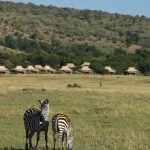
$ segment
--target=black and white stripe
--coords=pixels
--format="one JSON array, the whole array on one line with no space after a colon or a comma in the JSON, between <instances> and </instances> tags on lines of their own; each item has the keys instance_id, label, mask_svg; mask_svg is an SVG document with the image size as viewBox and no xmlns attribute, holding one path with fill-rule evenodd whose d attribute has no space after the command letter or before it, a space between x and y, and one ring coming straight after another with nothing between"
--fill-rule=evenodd
<instances>
[{"instance_id":1,"label":"black and white stripe","mask_svg":"<svg viewBox=\"0 0 150 150\"><path fill-rule=\"evenodd\" d=\"M64 138L66 135L67 145L67 150L71 150L72 149L73 137L71 134L71 126L69 117L63 114L59 113L59 114L54 115L52 119L52 128L53 134L54 148L52 149L55 149L56 137L55 137L57 132L58 134L59 132L58 145L58 149L60 149L60 141L62 141L62 149L64 149Z\"/></svg>"},{"instance_id":2,"label":"black and white stripe","mask_svg":"<svg viewBox=\"0 0 150 150\"><path fill-rule=\"evenodd\" d=\"M35 149L37 148L39 140L39 136L41 131L44 131L45 134L46 148L48 148L47 142L48 138L47 132L48 134L49 120L49 103L48 99L47 99L43 101L39 101L41 106L41 110L39 110L35 108L29 108L29 109L25 111L24 116L24 125L26 133L26 149L28 149L28 137L29 139L29 147L33 149L32 142L32 138L35 132L37 132L37 139Z\"/></svg>"}]
</instances>

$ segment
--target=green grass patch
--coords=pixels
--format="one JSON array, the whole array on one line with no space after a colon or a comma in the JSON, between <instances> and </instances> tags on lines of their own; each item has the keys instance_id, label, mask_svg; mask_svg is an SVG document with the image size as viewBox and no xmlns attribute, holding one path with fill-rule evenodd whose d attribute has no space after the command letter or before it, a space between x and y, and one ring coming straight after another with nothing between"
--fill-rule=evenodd
<instances>
[{"instance_id":1,"label":"green grass patch","mask_svg":"<svg viewBox=\"0 0 150 150\"><path fill-rule=\"evenodd\" d=\"M70 117L73 129L73 133L77 133L74 143L74 149L87 150L138 150L136 149L145 150L150 149L150 145L149 141L150 137L150 98L149 100L150 92L150 88L149 83L150 77L138 76L113 76L104 76L103 87L98 86L100 77L97 75L44 75L20 75L0 76L0 103L1 101L0 110L0 149L4 148L7 149L11 148L18 149L24 149L25 141L25 135L23 121L23 115L26 109L33 107L39 108L38 100L48 98L50 101L50 121L49 136L48 140L50 149L53 147L51 125L51 120L53 115L60 112L65 114ZM45 149L44 135L42 132L39 144L39 149ZM81 88L66 88L69 83L80 83ZM25 88L37 89L33 92L27 92L22 90ZM42 87L44 84L46 91L42 92ZM35 145L36 136L33 137L33 144ZM8 88L5 88L10 84L12 85Z\"/></svg>"}]
</instances>

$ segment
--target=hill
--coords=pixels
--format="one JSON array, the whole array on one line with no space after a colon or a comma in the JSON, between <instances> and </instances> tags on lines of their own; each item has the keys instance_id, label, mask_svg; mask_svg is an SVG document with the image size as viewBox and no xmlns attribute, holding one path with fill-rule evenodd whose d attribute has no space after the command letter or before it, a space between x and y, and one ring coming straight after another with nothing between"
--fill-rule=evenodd
<instances>
[{"instance_id":1,"label":"hill","mask_svg":"<svg viewBox=\"0 0 150 150\"><path fill-rule=\"evenodd\" d=\"M136 44L145 47L150 47L150 18L146 18L145 16L139 16L121 15L116 13L112 14L106 12L93 10L79 10L71 8L58 8L54 6L42 6L44 5L37 6L31 3L26 4L22 3L4 2L0 2L0 38L2 39L6 36L10 35L16 38L26 39L39 41L44 42L51 43L52 39L54 38L59 41L64 45L72 43L81 43L79 44L87 43L102 48L108 47L113 48L121 48L127 50L127 47L132 44Z\"/></svg>"},{"instance_id":2,"label":"hill","mask_svg":"<svg viewBox=\"0 0 150 150\"><path fill-rule=\"evenodd\" d=\"M106 66L110 66L117 71L118 74L122 74L129 67L134 67L142 73L146 75L150 74L150 23L150 18L146 18L145 16L132 16L128 15L112 14L106 12L93 10L79 10L71 8L58 8L54 6L42 6L44 5L37 6L31 3L26 4L22 3L4 2L0 1L0 65L4 65L8 68L14 67L17 65L21 65L25 67L37 64L44 65L48 64L52 67L58 69L62 66L68 63L74 63L77 67L77 69L81 68L81 64L84 62L90 62L90 67L97 73L105 73L104 68Z\"/></svg>"}]
</instances>

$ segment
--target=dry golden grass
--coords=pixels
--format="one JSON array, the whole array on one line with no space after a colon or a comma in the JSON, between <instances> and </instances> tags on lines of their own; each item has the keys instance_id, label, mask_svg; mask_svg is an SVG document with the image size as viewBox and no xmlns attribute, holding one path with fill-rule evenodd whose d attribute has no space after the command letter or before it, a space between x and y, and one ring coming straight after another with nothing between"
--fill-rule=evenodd
<instances>
[{"instance_id":1,"label":"dry golden grass","mask_svg":"<svg viewBox=\"0 0 150 150\"><path fill-rule=\"evenodd\" d=\"M150 122L149 118L150 114L150 102L149 98L150 92L150 77L142 76L103 76L103 84L101 88L99 84L100 76L98 75L71 75L39 74L37 75L18 75L0 76L0 98L1 102L0 109L0 134L1 132L0 141L0 148L7 148L24 149L25 140L25 136L23 124L23 114L26 109L30 107L34 107L39 108L38 99L43 99L48 98L50 101L50 121L53 115L59 112L67 114L71 120L73 128L73 133L77 133L74 143L74 149L87 150L139 150L146 150L150 149L149 138L150 140L150 128L149 126ZM39 149L45 149L45 144L43 134L41 134L41 139L39 145ZM75 83L81 85L81 88L67 88L67 84L73 84ZM52 148L51 126L50 122L49 138L49 146ZM35 136L33 141L35 145ZM22 89L28 89L25 91Z\"/></svg>"}]
</instances>

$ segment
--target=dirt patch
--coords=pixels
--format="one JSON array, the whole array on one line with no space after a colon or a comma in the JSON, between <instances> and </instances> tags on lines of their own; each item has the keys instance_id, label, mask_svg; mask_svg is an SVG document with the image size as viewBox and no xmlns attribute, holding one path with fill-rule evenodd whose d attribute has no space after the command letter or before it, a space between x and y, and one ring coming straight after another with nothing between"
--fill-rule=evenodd
<instances>
[{"instance_id":1,"label":"dirt patch","mask_svg":"<svg viewBox=\"0 0 150 150\"><path fill-rule=\"evenodd\" d=\"M4 95L0 95L0 98L8 98L8 96Z\"/></svg>"}]
</instances>

